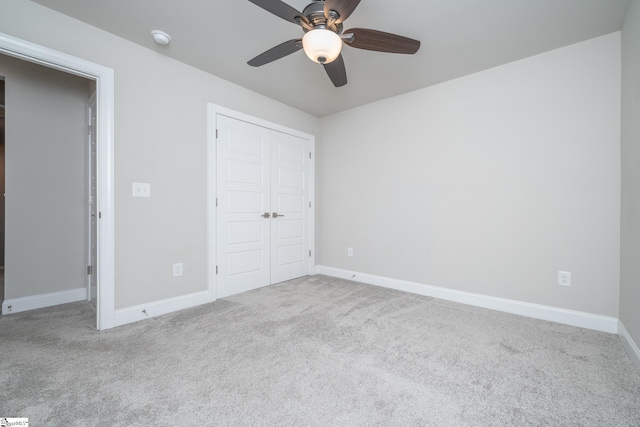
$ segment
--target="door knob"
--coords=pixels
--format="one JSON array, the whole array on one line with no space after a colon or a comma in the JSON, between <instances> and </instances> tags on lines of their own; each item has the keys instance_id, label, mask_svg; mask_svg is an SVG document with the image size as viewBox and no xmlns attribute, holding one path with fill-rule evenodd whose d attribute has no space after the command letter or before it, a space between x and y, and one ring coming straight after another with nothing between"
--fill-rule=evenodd
<instances>
[{"instance_id":1,"label":"door knob","mask_svg":"<svg viewBox=\"0 0 640 427\"><path fill-rule=\"evenodd\" d=\"M261 217L266 218L270 218L270 214L269 213L265 213L261 215L263 216Z\"/></svg>"},{"instance_id":2,"label":"door knob","mask_svg":"<svg viewBox=\"0 0 640 427\"><path fill-rule=\"evenodd\" d=\"M276 213L275 211L272 215L273 218L283 217L286 215Z\"/></svg>"}]
</instances>

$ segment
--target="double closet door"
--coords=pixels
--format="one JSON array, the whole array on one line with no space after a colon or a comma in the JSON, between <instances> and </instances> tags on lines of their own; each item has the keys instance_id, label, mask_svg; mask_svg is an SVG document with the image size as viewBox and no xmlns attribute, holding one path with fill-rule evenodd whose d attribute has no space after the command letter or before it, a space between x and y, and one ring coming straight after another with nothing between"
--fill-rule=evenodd
<instances>
[{"instance_id":1,"label":"double closet door","mask_svg":"<svg viewBox=\"0 0 640 427\"><path fill-rule=\"evenodd\" d=\"M305 139L218 114L216 119L217 133L216 148L217 236L216 249L217 267L217 297L223 297L307 275L309 271L310 242L309 233L309 141Z\"/></svg>"}]
</instances>

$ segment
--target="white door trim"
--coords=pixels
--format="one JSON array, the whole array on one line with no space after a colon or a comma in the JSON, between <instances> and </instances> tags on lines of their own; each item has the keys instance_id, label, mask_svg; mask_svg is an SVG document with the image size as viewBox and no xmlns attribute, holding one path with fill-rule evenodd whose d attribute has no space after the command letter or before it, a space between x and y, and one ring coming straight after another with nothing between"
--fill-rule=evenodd
<instances>
[{"instance_id":1,"label":"white door trim","mask_svg":"<svg viewBox=\"0 0 640 427\"><path fill-rule=\"evenodd\" d=\"M91 190L92 180L92 131L91 126L93 125L92 118L93 109L97 111L97 99L96 92L93 92L86 104L86 123L88 130L86 135L85 150L85 187L86 202L85 209L85 228L86 232L85 241L85 248L86 266L92 266L92 228L91 213L93 200L89 200L92 194ZM91 274L87 274L86 279L87 295L86 300L91 302ZM96 268L94 265L92 268Z\"/></svg>"},{"instance_id":2,"label":"white door trim","mask_svg":"<svg viewBox=\"0 0 640 427\"><path fill-rule=\"evenodd\" d=\"M98 151L97 172L98 180L97 203L101 218L98 227L98 296L97 319L98 329L103 330L115 327L115 250L114 239L115 233L114 222L114 71L110 68L45 47L21 40L0 32L0 53L51 68L90 79L96 81L98 128L97 139Z\"/></svg>"},{"instance_id":3,"label":"white door trim","mask_svg":"<svg viewBox=\"0 0 640 427\"><path fill-rule=\"evenodd\" d=\"M309 199L312 207L309 213L309 223L308 227L309 243L311 250L311 256L309 260L309 274L314 274L315 258L315 141L315 136L275 123L217 105L212 103L208 103L207 120L207 178L208 182L207 189L207 206L208 212L207 216L208 256L208 286L210 301L217 300L216 259L217 261L216 244L217 238L216 234L217 222L215 193L216 188L216 115L222 115L295 136L308 140L311 157L309 164Z\"/></svg>"}]
</instances>

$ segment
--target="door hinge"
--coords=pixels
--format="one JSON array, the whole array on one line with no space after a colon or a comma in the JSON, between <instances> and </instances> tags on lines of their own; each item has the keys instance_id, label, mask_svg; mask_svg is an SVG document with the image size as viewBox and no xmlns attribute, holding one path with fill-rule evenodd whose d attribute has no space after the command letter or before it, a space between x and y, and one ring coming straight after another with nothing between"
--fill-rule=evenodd
<instances>
[{"instance_id":1,"label":"door hinge","mask_svg":"<svg viewBox=\"0 0 640 427\"><path fill-rule=\"evenodd\" d=\"M311 250L309 250L309 257L311 257Z\"/></svg>"},{"instance_id":2,"label":"door hinge","mask_svg":"<svg viewBox=\"0 0 640 427\"><path fill-rule=\"evenodd\" d=\"M309 202L309 208L313 207L312 206L312 202L310 200Z\"/></svg>"},{"instance_id":3,"label":"door hinge","mask_svg":"<svg viewBox=\"0 0 640 427\"><path fill-rule=\"evenodd\" d=\"M218 199L216 196L216 201L215 204L216 202L216 207L218 207Z\"/></svg>"},{"instance_id":4,"label":"door hinge","mask_svg":"<svg viewBox=\"0 0 640 427\"><path fill-rule=\"evenodd\" d=\"M218 132L218 129L216 129L215 138L218 139L218 134L219 136Z\"/></svg>"},{"instance_id":5,"label":"door hinge","mask_svg":"<svg viewBox=\"0 0 640 427\"><path fill-rule=\"evenodd\" d=\"M309 153L309 159L313 158L312 157L312 153L310 151Z\"/></svg>"},{"instance_id":6,"label":"door hinge","mask_svg":"<svg viewBox=\"0 0 640 427\"><path fill-rule=\"evenodd\" d=\"M92 266L87 266L87 275L91 275L92 273Z\"/></svg>"},{"instance_id":7,"label":"door hinge","mask_svg":"<svg viewBox=\"0 0 640 427\"><path fill-rule=\"evenodd\" d=\"M98 212L98 218L101 219L101 212Z\"/></svg>"},{"instance_id":8,"label":"door hinge","mask_svg":"<svg viewBox=\"0 0 640 427\"><path fill-rule=\"evenodd\" d=\"M218 267L216 264L216 275L218 275Z\"/></svg>"}]
</instances>

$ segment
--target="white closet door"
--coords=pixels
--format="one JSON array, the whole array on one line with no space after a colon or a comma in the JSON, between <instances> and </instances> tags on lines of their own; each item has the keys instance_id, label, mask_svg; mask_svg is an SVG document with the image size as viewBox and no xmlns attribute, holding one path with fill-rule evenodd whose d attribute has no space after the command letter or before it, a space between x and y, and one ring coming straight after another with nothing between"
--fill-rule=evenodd
<instances>
[{"instance_id":1,"label":"white closet door","mask_svg":"<svg viewBox=\"0 0 640 427\"><path fill-rule=\"evenodd\" d=\"M309 271L309 194L309 144L308 140L221 115L217 115L216 172L217 222L216 226L217 274L217 297L223 297L307 275Z\"/></svg>"},{"instance_id":2,"label":"white closet door","mask_svg":"<svg viewBox=\"0 0 640 427\"><path fill-rule=\"evenodd\" d=\"M309 144L307 140L271 130L271 206L272 210L271 229L271 283L276 283L303 276L308 274L309 246L308 226L309 216Z\"/></svg>"},{"instance_id":3,"label":"white closet door","mask_svg":"<svg viewBox=\"0 0 640 427\"><path fill-rule=\"evenodd\" d=\"M272 284L270 275L271 229L270 219L262 215L271 212L270 199L270 130L251 124L223 116L217 115L218 138L217 143L217 265L217 295L223 297Z\"/></svg>"}]
</instances>

